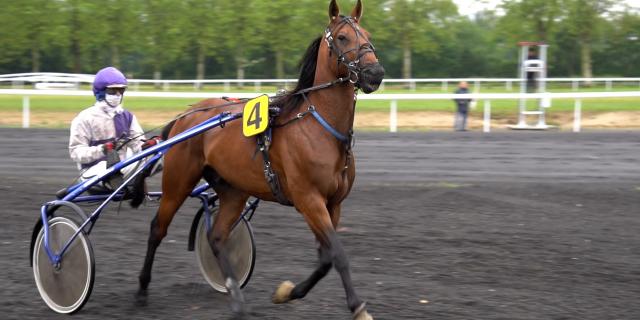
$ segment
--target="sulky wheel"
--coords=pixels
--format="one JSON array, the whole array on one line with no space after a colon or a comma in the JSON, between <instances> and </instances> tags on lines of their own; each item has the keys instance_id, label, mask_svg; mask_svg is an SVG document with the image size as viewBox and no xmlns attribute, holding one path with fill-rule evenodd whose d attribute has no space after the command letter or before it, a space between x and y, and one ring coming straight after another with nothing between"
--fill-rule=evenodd
<instances>
[{"instance_id":1,"label":"sulky wheel","mask_svg":"<svg viewBox=\"0 0 640 320\"><path fill-rule=\"evenodd\" d=\"M249 222L243 218L239 221L231 232L226 244L229 260L237 280L241 288L247 284L251 276L255 261L255 245L252 231ZM220 269L216 258L213 253L207 237L206 219L204 215L200 218L196 235L195 246L196 258L202 273L207 282L217 291L226 293L225 280ZM212 209L212 222L218 211L217 207Z\"/></svg>"},{"instance_id":2,"label":"sulky wheel","mask_svg":"<svg viewBox=\"0 0 640 320\"><path fill-rule=\"evenodd\" d=\"M33 254L33 271L38 290L45 303L53 310L59 313L69 314L80 310L89 298L93 287L95 270L94 263L94 256L89 238L84 232L80 232L77 237L73 240L58 265L53 265L48 257L44 244L44 227L42 227L36 239ZM79 228L78 224L69 218L60 216L49 219L49 245L54 254L58 253L66 243L76 232Z\"/></svg>"}]
</instances>

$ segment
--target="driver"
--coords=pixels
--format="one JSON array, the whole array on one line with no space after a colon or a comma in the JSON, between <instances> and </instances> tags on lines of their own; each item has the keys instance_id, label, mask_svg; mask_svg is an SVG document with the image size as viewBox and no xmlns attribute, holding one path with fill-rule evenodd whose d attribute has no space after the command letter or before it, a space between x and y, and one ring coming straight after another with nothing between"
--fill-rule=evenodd
<instances>
[{"instance_id":1,"label":"driver","mask_svg":"<svg viewBox=\"0 0 640 320\"><path fill-rule=\"evenodd\" d=\"M110 161L109 165L127 158L143 149L157 143L157 139L145 140L144 133L136 117L129 111L124 109L122 105L124 93L127 87L127 79L119 70L113 67L106 67L96 74L93 84L93 90L96 100L94 105L80 112L72 121L70 130L69 151L71 159L76 162L81 173L80 181L84 181L107 171L107 156L111 155L114 160ZM136 165L132 165L122 169L122 173L125 177L134 171ZM112 189L118 185L105 186Z\"/></svg>"}]
</instances>

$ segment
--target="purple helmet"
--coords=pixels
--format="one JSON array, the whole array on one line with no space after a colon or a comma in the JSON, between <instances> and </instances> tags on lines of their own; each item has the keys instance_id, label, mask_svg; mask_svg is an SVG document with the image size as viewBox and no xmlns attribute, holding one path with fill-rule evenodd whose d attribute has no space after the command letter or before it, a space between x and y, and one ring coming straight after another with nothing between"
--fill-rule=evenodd
<instances>
[{"instance_id":1,"label":"purple helmet","mask_svg":"<svg viewBox=\"0 0 640 320\"><path fill-rule=\"evenodd\" d=\"M107 67L100 70L96 75L94 79L93 86L93 91L95 96L97 100L103 100L105 96L105 92L106 88L127 88L127 80L125 76L117 69L113 67Z\"/></svg>"}]
</instances>

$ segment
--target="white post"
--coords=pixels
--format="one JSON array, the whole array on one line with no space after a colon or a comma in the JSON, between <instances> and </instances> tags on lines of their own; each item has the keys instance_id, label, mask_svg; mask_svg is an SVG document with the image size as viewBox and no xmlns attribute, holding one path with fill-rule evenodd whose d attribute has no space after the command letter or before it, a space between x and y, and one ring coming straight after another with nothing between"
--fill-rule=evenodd
<instances>
[{"instance_id":1,"label":"white post","mask_svg":"<svg viewBox=\"0 0 640 320\"><path fill-rule=\"evenodd\" d=\"M397 132L397 102L396 100L392 100L390 106L390 132L394 133Z\"/></svg>"},{"instance_id":2,"label":"white post","mask_svg":"<svg viewBox=\"0 0 640 320\"><path fill-rule=\"evenodd\" d=\"M611 91L612 89L612 82L611 80L607 80L606 83L606 89L607 91Z\"/></svg>"},{"instance_id":3,"label":"white post","mask_svg":"<svg viewBox=\"0 0 640 320\"><path fill-rule=\"evenodd\" d=\"M572 90L574 91L578 91L579 86L579 82L575 80L573 80L572 83Z\"/></svg>"},{"instance_id":4,"label":"white post","mask_svg":"<svg viewBox=\"0 0 640 320\"><path fill-rule=\"evenodd\" d=\"M448 85L447 81L442 81L442 87L441 87L443 92L446 92L448 89Z\"/></svg>"},{"instance_id":5,"label":"white post","mask_svg":"<svg viewBox=\"0 0 640 320\"><path fill-rule=\"evenodd\" d=\"M255 81L254 84L254 91L257 92L261 91L261 83L259 81Z\"/></svg>"},{"instance_id":6,"label":"white post","mask_svg":"<svg viewBox=\"0 0 640 320\"><path fill-rule=\"evenodd\" d=\"M512 83L509 79L507 82L506 80L506 90L508 91L512 91Z\"/></svg>"},{"instance_id":7,"label":"white post","mask_svg":"<svg viewBox=\"0 0 640 320\"><path fill-rule=\"evenodd\" d=\"M485 100L484 103L484 113L483 128L483 132L488 133L486 132L490 132L491 124L490 126L491 114L491 105L489 100Z\"/></svg>"},{"instance_id":8,"label":"white post","mask_svg":"<svg viewBox=\"0 0 640 320\"><path fill-rule=\"evenodd\" d=\"M581 101L580 99L576 99L574 105L574 115L573 132L580 132L581 128Z\"/></svg>"},{"instance_id":9,"label":"white post","mask_svg":"<svg viewBox=\"0 0 640 320\"><path fill-rule=\"evenodd\" d=\"M23 99L23 111L22 128L29 128L30 126L30 101L29 96L24 96Z\"/></svg>"}]
</instances>

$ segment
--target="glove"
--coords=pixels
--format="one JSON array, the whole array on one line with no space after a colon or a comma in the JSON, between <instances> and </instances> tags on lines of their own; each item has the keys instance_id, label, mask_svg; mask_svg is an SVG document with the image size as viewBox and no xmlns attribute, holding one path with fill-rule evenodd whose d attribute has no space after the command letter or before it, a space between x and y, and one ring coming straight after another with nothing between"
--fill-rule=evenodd
<instances>
[{"instance_id":1,"label":"glove","mask_svg":"<svg viewBox=\"0 0 640 320\"><path fill-rule=\"evenodd\" d=\"M142 144L141 149L144 150L153 146L157 144L161 141L161 138L157 136L155 136L147 140Z\"/></svg>"},{"instance_id":2,"label":"glove","mask_svg":"<svg viewBox=\"0 0 640 320\"><path fill-rule=\"evenodd\" d=\"M109 152L114 150L115 146L113 142L107 142L103 144L102 147L103 154L107 155Z\"/></svg>"}]
</instances>

